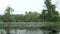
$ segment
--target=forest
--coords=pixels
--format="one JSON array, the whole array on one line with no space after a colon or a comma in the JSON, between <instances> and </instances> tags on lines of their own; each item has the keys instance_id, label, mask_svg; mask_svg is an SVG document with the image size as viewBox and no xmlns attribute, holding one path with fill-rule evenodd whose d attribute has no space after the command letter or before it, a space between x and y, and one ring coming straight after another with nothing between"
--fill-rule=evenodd
<instances>
[{"instance_id":1,"label":"forest","mask_svg":"<svg viewBox=\"0 0 60 34\"><path fill-rule=\"evenodd\" d=\"M51 0L45 0L45 2L44 3L46 8L43 9L41 13L29 11L28 13L26 10L25 14L10 14L15 10L13 8L9 7L6 8L4 15L0 15L0 22L60 22L60 15L58 11L56 11L56 7L55 4L52 4Z\"/></svg>"}]
</instances>

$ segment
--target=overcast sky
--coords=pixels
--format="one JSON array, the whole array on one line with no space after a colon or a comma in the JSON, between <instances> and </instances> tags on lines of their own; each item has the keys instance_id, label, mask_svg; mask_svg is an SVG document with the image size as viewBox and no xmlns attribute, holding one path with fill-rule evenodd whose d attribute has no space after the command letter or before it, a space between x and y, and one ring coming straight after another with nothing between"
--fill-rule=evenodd
<instances>
[{"instance_id":1,"label":"overcast sky","mask_svg":"<svg viewBox=\"0 0 60 34\"><path fill-rule=\"evenodd\" d=\"M44 7L43 8L44 2L44 0L0 0L0 14L4 14L4 12L7 6L10 5L14 10L13 14L24 14L26 10L27 11L36 11L40 13L41 13L41 11ZM58 11L60 7L59 8L60 4L59 3L60 1L58 0L58 3L57 0L52 0L53 4L55 3L57 6Z\"/></svg>"}]
</instances>

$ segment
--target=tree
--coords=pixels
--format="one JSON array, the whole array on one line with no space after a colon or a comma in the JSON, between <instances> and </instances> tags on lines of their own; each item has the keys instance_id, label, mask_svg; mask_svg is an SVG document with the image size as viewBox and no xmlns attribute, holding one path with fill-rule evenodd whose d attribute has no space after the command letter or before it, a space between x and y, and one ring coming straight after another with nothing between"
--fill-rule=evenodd
<instances>
[{"instance_id":1,"label":"tree","mask_svg":"<svg viewBox=\"0 0 60 34\"><path fill-rule=\"evenodd\" d=\"M44 9L41 15L39 16L44 20L45 20L49 22L56 22L58 20L59 16L58 10L57 12L55 9L56 8L55 5L51 4L51 0L45 0L45 4L47 9Z\"/></svg>"},{"instance_id":2,"label":"tree","mask_svg":"<svg viewBox=\"0 0 60 34\"><path fill-rule=\"evenodd\" d=\"M7 7L5 11L5 13L3 17L3 21L6 22L14 22L15 20L13 16L12 17L11 12L14 10L10 7Z\"/></svg>"},{"instance_id":3,"label":"tree","mask_svg":"<svg viewBox=\"0 0 60 34\"><path fill-rule=\"evenodd\" d=\"M3 22L3 15L0 15L0 22Z\"/></svg>"},{"instance_id":4,"label":"tree","mask_svg":"<svg viewBox=\"0 0 60 34\"><path fill-rule=\"evenodd\" d=\"M29 11L28 13L27 11L24 17L26 22L38 22L39 20L39 18L38 18L40 14L36 12Z\"/></svg>"},{"instance_id":5,"label":"tree","mask_svg":"<svg viewBox=\"0 0 60 34\"><path fill-rule=\"evenodd\" d=\"M17 14L12 16L16 17L15 18L16 22L24 22L25 21L24 18L25 18L23 14Z\"/></svg>"}]
</instances>

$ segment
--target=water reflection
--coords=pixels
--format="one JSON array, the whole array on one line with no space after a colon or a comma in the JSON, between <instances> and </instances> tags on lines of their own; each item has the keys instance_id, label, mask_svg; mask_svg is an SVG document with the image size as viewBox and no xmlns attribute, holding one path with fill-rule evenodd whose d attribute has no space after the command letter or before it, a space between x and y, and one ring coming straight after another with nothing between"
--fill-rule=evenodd
<instances>
[{"instance_id":1,"label":"water reflection","mask_svg":"<svg viewBox=\"0 0 60 34\"><path fill-rule=\"evenodd\" d=\"M49 34L50 31L37 29L32 29L34 30L30 29L12 29L14 30L10 30L10 34ZM6 31L4 29L0 29L0 34L6 34ZM60 34L60 32L58 33L59 34Z\"/></svg>"},{"instance_id":2,"label":"water reflection","mask_svg":"<svg viewBox=\"0 0 60 34\"><path fill-rule=\"evenodd\" d=\"M16 30L11 30L10 33L13 34L26 34L26 30L22 30L18 29Z\"/></svg>"},{"instance_id":3,"label":"water reflection","mask_svg":"<svg viewBox=\"0 0 60 34\"><path fill-rule=\"evenodd\" d=\"M0 34L6 34L6 31L4 29L0 29Z\"/></svg>"}]
</instances>

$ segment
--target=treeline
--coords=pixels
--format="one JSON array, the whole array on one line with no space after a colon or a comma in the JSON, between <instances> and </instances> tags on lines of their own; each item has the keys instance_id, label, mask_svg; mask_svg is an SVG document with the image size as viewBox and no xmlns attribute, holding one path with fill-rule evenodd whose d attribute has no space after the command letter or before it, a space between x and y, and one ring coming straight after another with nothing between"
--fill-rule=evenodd
<instances>
[{"instance_id":1,"label":"treeline","mask_svg":"<svg viewBox=\"0 0 60 34\"><path fill-rule=\"evenodd\" d=\"M10 13L14 11L15 10L10 7L7 7L5 11L5 14L4 15L0 15L0 22L60 22L60 17L58 11L56 11L56 6L53 4L51 4L51 0L45 0L44 4L45 2L45 6L46 8L42 10L42 13L35 12L29 11L30 12L25 12L25 14L19 14L13 15Z\"/></svg>"},{"instance_id":2,"label":"treeline","mask_svg":"<svg viewBox=\"0 0 60 34\"><path fill-rule=\"evenodd\" d=\"M40 13L34 12L29 11L31 12L27 12L24 14L19 14L13 15L15 14L11 15L11 14L0 15L0 22L39 22L41 20L39 19Z\"/></svg>"}]
</instances>

